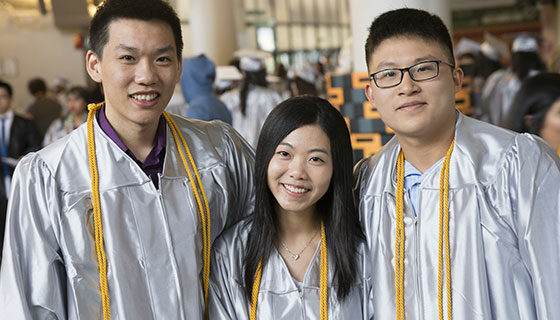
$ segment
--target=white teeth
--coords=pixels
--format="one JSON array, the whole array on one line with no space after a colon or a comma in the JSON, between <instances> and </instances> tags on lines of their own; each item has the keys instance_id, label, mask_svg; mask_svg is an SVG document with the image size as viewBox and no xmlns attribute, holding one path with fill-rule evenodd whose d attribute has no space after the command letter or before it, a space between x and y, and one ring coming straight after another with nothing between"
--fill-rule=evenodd
<instances>
[{"instance_id":1,"label":"white teeth","mask_svg":"<svg viewBox=\"0 0 560 320\"><path fill-rule=\"evenodd\" d=\"M304 193L308 191L308 189L295 187L290 185L284 184L282 185L289 191L294 193L298 193L300 194Z\"/></svg>"},{"instance_id":2,"label":"white teeth","mask_svg":"<svg viewBox=\"0 0 560 320\"><path fill-rule=\"evenodd\" d=\"M141 101L151 101L155 99L158 95L159 94L154 93L153 94L143 95L144 94L133 95L131 96L135 99Z\"/></svg>"}]
</instances>

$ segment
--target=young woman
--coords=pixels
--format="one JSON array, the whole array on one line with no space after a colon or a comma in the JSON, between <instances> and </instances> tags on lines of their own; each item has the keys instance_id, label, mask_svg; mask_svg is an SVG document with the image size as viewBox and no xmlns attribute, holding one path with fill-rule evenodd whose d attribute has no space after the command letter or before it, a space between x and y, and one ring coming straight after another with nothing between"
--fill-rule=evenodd
<instances>
[{"instance_id":1,"label":"young woman","mask_svg":"<svg viewBox=\"0 0 560 320\"><path fill-rule=\"evenodd\" d=\"M87 117L87 105L90 101L89 94L86 88L77 86L70 88L67 97L67 105L68 113L66 116L57 119L52 122L47 131L43 140L43 147L66 135L86 121Z\"/></svg>"},{"instance_id":2,"label":"young woman","mask_svg":"<svg viewBox=\"0 0 560 320\"><path fill-rule=\"evenodd\" d=\"M264 62L258 58L248 57L242 57L239 64L240 68L243 73L243 79L239 87L224 93L220 98L232 113L232 125L247 141L251 146L256 147L259 134L265 120L272 109L281 102L281 98L279 94L268 87Z\"/></svg>"},{"instance_id":3,"label":"young woman","mask_svg":"<svg viewBox=\"0 0 560 320\"><path fill-rule=\"evenodd\" d=\"M554 73L541 73L525 80L515 97L512 106L512 114L509 120L509 129L519 132L526 132L538 135L546 141L560 156L560 74Z\"/></svg>"},{"instance_id":4,"label":"young woman","mask_svg":"<svg viewBox=\"0 0 560 320\"><path fill-rule=\"evenodd\" d=\"M256 196L254 212L248 219L240 222L221 236L214 246L210 286L209 309L211 319L327 319L327 312L330 319L371 319L369 274L362 264L362 232L352 197L352 151L347 127L341 114L324 99L304 96L289 99L278 105L266 119L258 141L255 172Z\"/></svg>"}]
</instances>

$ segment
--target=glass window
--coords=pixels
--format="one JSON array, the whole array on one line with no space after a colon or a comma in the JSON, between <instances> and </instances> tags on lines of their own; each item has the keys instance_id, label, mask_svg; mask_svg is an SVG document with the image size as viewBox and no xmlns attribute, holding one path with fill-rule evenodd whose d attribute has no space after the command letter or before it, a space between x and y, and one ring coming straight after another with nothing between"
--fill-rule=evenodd
<instances>
[{"instance_id":1,"label":"glass window","mask_svg":"<svg viewBox=\"0 0 560 320\"><path fill-rule=\"evenodd\" d=\"M272 28L268 27L260 27L258 28L257 29L257 40L258 48L264 51L271 52L275 51L276 49L275 39L274 35L274 31Z\"/></svg>"}]
</instances>

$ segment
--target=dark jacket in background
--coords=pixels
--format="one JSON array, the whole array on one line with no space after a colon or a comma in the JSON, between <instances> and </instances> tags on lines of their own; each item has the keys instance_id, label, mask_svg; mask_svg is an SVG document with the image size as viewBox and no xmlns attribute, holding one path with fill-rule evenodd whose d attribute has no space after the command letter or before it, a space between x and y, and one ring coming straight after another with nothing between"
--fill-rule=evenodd
<instances>
[{"instance_id":1,"label":"dark jacket in background","mask_svg":"<svg viewBox=\"0 0 560 320\"><path fill-rule=\"evenodd\" d=\"M231 125L232 121L231 113L226 106L212 91L215 78L215 64L204 55L200 55L195 57L189 58L183 60L182 75L180 82L180 86L185 100L188 104L188 108L184 116L194 119L207 121L216 120L220 120Z\"/></svg>"},{"instance_id":2,"label":"dark jacket in background","mask_svg":"<svg viewBox=\"0 0 560 320\"><path fill-rule=\"evenodd\" d=\"M47 97L43 98L37 99L29 106L27 111L33 116L33 122L34 122L39 134L39 141L42 141L46 132L53 121L61 116L62 112L62 108L60 104L56 101Z\"/></svg>"}]
</instances>

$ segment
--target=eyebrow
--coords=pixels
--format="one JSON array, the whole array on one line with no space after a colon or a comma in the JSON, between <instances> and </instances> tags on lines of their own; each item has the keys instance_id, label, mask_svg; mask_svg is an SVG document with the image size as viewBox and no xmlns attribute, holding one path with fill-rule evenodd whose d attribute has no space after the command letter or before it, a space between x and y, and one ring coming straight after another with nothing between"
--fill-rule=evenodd
<instances>
[{"instance_id":1,"label":"eyebrow","mask_svg":"<svg viewBox=\"0 0 560 320\"><path fill-rule=\"evenodd\" d=\"M133 47L122 44L118 44L120 45L116 48L119 49L124 50L132 52L137 52L140 50L137 48ZM158 54L165 53L171 51L173 51L173 49L171 45L169 45L156 49L156 53Z\"/></svg>"},{"instance_id":2,"label":"eyebrow","mask_svg":"<svg viewBox=\"0 0 560 320\"><path fill-rule=\"evenodd\" d=\"M392 68L397 67L397 64L393 62L387 61L383 61L377 66L377 70L382 70L386 68ZM414 60L412 64L413 65L420 62L430 60L440 60L440 59L432 55L426 55L415 59Z\"/></svg>"},{"instance_id":3,"label":"eyebrow","mask_svg":"<svg viewBox=\"0 0 560 320\"><path fill-rule=\"evenodd\" d=\"M308 153L312 153L317 152L323 153L327 155L329 154L327 150L320 148L309 149ZM278 144L281 145L283 145L291 148L294 149L294 147L290 144L286 142L282 142Z\"/></svg>"}]
</instances>

